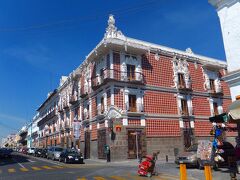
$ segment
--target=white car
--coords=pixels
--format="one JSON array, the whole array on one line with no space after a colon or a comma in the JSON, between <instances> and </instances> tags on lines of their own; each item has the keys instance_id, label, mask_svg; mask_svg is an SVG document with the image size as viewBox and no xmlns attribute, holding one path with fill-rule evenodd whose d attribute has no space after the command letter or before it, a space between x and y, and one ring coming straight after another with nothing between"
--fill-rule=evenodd
<instances>
[{"instance_id":1,"label":"white car","mask_svg":"<svg viewBox=\"0 0 240 180\"><path fill-rule=\"evenodd\" d=\"M27 152L29 154L34 154L35 152L35 148L29 148Z\"/></svg>"}]
</instances>

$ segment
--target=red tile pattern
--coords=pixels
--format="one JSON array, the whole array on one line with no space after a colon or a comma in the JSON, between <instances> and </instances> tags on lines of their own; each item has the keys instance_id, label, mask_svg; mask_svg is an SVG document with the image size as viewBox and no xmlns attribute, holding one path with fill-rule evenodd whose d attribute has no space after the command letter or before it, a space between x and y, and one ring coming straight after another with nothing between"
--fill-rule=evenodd
<instances>
[{"instance_id":1,"label":"red tile pattern","mask_svg":"<svg viewBox=\"0 0 240 180\"><path fill-rule=\"evenodd\" d=\"M206 98L208 97L198 96L194 96L192 99L193 111L193 113L196 117L196 115L198 116L202 115L200 116L211 116L210 108L210 104L208 99Z\"/></svg>"},{"instance_id":2,"label":"red tile pattern","mask_svg":"<svg viewBox=\"0 0 240 180\"><path fill-rule=\"evenodd\" d=\"M123 109L123 91L122 93L121 89L117 88L114 88L114 102L115 106L116 106L121 109Z\"/></svg>"},{"instance_id":3,"label":"red tile pattern","mask_svg":"<svg viewBox=\"0 0 240 180\"><path fill-rule=\"evenodd\" d=\"M161 55L159 60L156 60L155 58L155 54L151 53L150 56L147 52L146 54L142 56L142 71L145 78L146 84L151 85L168 87L172 87L174 85L173 81L173 77L172 62L171 63L172 58L171 57L163 56Z\"/></svg>"},{"instance_id":4,"label":"red tile pattern","mask_svg":"<svg viewBox=\"0 0 240 180\"><path fill-rule=\"evenodd\" d=\"M207 92L206 91L204 88L204 82L205 80L202 69L202 65L201 64L197 64L197 66L193 63L192 62L188 62L189 66L188 67L190 74L190 75L192 82L192 87L193 91L203 92Z\"/></svg>"},{"instance_id":5,"label":"red tile pattern","mask_svg":"<svg viewBox=\"0 0 240 180\"><path fill-rule=\"evenodd\" d=\"M141 124L140 119L128 119L128 125L131 126L140 126Z\"/></svg>"},{"instance_id":6,"label":"red tile pattern","mask_svg":"<svg viewBox=\"0 0 240 180\"><path fill-rule=\"evenodd\" d=\"M97 126L95 122L94 124L92 124L91 136L91 140L96 140L97 138Z\"/></svg>"},{"instance_id":7,"label":"red tile pattern","mask_svg":"<svg viewBox=\"0 0 240 180\"><path fill-rule=\"evenodd\" d=\"M146 133L147 137L171 137L180 136L180 132L179 121L177 120L169 120L153 119L149 119L147 120L146 121Z\"/></svg>"},{"instance_id":8,"label":"red tile pattern","mask_svg":"<svg viewBox=\"0 0 240 180\"><path fill-rule=\"evenodd\" d=\"M120 54L116 52L114 52L113 55L113 66L114 70L119 72L120 70Z\"/></svg>"},{"instance_id":9,"label":"red tile pattern","mask_svg":"<svg viewBox=\"0 0 240 180\"><path fill-rule=\"evenodd\" d=\"M111 90L109 88L107 91L107 106L110 107L111 103Z\"/></svg>"},{"instance_id":10,"label":"red tile pattern","mask_svg":"<svg viewBox=\"0 0 240 180\"><path fill-rule=\"evenodd\" d=\"M161 92L159 92L148 90L145 91L144 100L144 110L146 113L150 113L167 114L176 114L178 113L177 108L177 102L176 98L173 93Z\"/></svg>"},{"instance_id":11,"label":"red tile pattern","mask_svg":"<svg viewBox=\"0 0 240 180\"><path fill-rule=\"evenodd\" d=\"M194 131L195 129L195 136L211 136L210 133L211 128L212 130L212 124L208 121L210 120L196 120L194 126L195 126Z\"/></svg>"},{"instance_id":12,"label":"red tile pattern","mask_svg":"<svg viewBox=\"0 0 240 180\"><path fill-rule=\"evenodd\" d=\"M92 97L91 101L92 107L92 113L91 111L92 115L92 118L96 116L97 104L96 97Z\"/></svg>"}]
</instances>

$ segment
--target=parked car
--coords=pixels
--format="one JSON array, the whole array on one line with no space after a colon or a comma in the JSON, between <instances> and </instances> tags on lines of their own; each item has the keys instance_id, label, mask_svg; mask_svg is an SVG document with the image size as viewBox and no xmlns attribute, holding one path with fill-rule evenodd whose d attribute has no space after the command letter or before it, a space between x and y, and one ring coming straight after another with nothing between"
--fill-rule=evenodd
<instances>
[{"instance_id":1,"label":"parked car","mask_svg":"<svg viewBox=\"0 0 240 180\"><path fill-rule=\"evenodd\" d=\"M185 152L179 154L175 159L175 163L179 165L181 163L183 163L187 165L188 166L196 167L201 168L202 168L201 160L197 158L197 152L198 144L194 144L188 148Z\"/></svg>"},{"instance_id":2,"label":"parked car","mask_svg":"<svg viewBox=\"0 0 240 180\"><path fill-rule=\"evenodd\" d=\"M24 147L23 149L22 147L21 153L26 154L28 153L28 148Z\"/></svg>"},{"instance_id":3,"label":"parked car","mask_svg":"<svg viewBox=\"0 0 240 180\"><path fill-rule=\"evenodd\" d=\"M40 157L47 158L47 154L48 150L47 148L43 148L40 152Z\"/></svg>"},{"instance_id":4,"label":"parked car","mask_svg":"<svg viewBox=\"0 0 240 180\"><path fill-rule=\"evenodd\" d=\"M40 148L36 148L33 155L36 157L40 157L42 152L42 149Z\"/></svg>"},{"instance_id":5,"label":"parked car","mask_svg":"<svg viewBox=\"0 0 240 180\"><path fill-rule=\"evenodd\" d=\"M82 153L78 153L78 151L74 149L64 149L62 153L60 155L59 159L60 163L62 161L66 163L77 163L84 164Z\"/></svg>"},{"instance_id":6,"label":"parked car","mask_svg":"<svg viewBox=\"0 0 240 180\"><path fill-rule=\"evenodd\" d=\"M35 154L35 148L29 148L27 152L30 156L31 155Z\"/></svg>"},{"instance_id":7,"label":"parked car","mask_svg":"<svg viewBox=\"0 0 240 180\"><path fill-rule=\"evenodd\" d=\"M0 148L0 157L4 158L8 158L11 157L11 153L13 152L12 149L4 148Z\"/></svg>"},{"instance_id":8,"label":"parked car","mask_svg":"<svg viewBox=\"0 0 240 180\"><path fill-rule=\"evenodd\" d=\"M52 147L48 149L47 154L47 159L58 160L59 160L60 155L63 150L63 148L59 147Z\"/></svg>"}]
</instances>

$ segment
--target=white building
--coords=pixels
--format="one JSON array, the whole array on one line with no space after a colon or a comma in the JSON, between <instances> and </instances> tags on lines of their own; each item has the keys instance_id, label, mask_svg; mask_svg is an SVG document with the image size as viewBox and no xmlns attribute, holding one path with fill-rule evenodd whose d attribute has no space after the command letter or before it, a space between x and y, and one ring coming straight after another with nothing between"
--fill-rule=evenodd
<instances>
[{"instance_id":1,"label":"white building","mask_svg":"<svg viewBox=\"0 0 240 180\"><path fill-rule=\"evenodd\" d=\"M30 124L28 126L27 141L27 146L28 148L32 147L36 147L34 146L38 145L39 129L39 127L37 125L40 119L39 117L39 113L37 113L33 118L32 122L30 122Z\"/></svg>"},{"instance_id":2,"label":"white building","mask_svg":"<svg viewBox=\"0 0 240 180\"><path fill-rule=\"evenodd\" d=\"M220 20L221 27L223 39L225 51L228 65L228 72L224 79L229 85L230 86L231 96L233 101L237 99L235 98L240 95L240 0L209 0L209 3L213 5L216 9Z\"/></svg>"}]
</instances>

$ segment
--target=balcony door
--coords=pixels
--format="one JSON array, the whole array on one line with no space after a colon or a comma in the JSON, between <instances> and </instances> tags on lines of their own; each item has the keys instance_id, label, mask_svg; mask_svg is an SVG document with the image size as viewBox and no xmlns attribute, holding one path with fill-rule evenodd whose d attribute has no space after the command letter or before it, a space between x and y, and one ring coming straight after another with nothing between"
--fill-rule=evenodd
<instances>
[{"instance_id":1,"label":"balcony door","mask_svg":"<svg viewBox=\"0 0 240 180\"><path fill-rule=\"evenodd\" d=\"M209 80L210 84L210 89L214 94L216 92L215 88L215 84L213 79L211 79Z\"/></svg>"},{"instance_id":2,"label":"balcony door","mask_svg":"<svg viewBox=\"0 0 240 180\"><path fill-rule=\"evenodd\" d=\"M181 99L181 104L182 110L181 115L183 115L187 116L188 114L188 109L187 100L185 99Z\"/></svg>"},{"instance_id":3,"label":"balcony door","mask_svg":"<svg viewBox=\"0 0 240 180\"><path fill-rule=\"evenodd\" d=\"M129 81L135 80L135 67L136 66L132 65L127 64L127 77Z\"/></svg>"},{"instance_id":4,"label":"balcony door","mask_svg":"<svg viewBox=\"0 0 240 180\"><path fill-rule=\"evenodd\" d=\"M137 111L136 104L136 95L129 95L129 111L132 112L136 112Z\"/></svg>"},{"instance_id":5,"label":"balcony door","mask_svg":"<svg viewBox=\"0 0 240 180\"><path fill-rule=\"evenodd\" d=\"M178 79L179 87L181 88L185 88L185 85L184 74L178 73Z\"/></svg>"}]
</instances>

